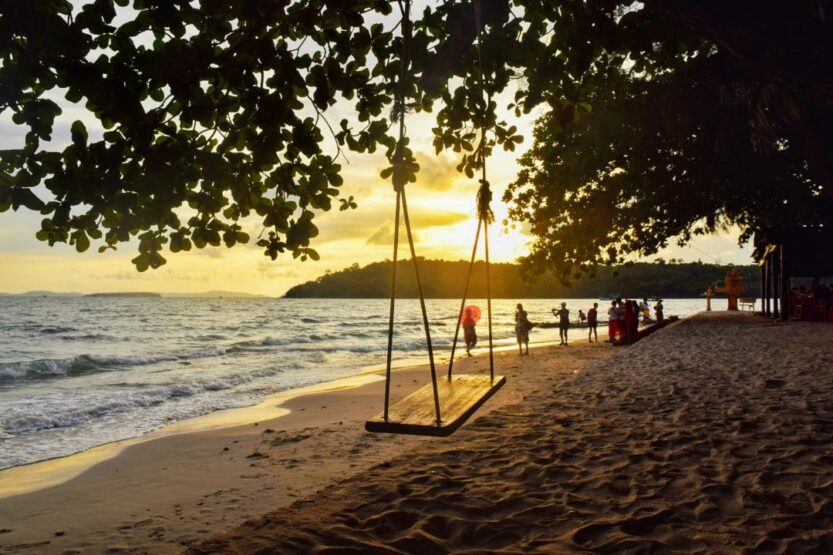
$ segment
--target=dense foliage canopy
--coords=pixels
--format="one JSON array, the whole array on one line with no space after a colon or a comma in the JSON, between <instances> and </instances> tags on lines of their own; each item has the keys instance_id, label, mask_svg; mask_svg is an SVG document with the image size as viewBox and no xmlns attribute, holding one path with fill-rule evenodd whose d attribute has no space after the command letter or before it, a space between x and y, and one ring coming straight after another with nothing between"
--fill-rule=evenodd
<instances>
[{"instance_id":1,"label":"dense foliage canopy","mask_svg":"<svg viewBox=\"0 0 833 555\"><path fill-rule=\"evenodd\" d=\"M523 171L507 193L514 219L529 225L537 239L530 261L555 266L562 277L620 259L628 252L652 253L669 239L737 222L745 231L773 223L830 223L833 194L832 122L833 72L828 0L775 1L595 0L480 0L478 17L471 2L431 2L408 23L400 16L406 0L273 0L257 2L202 0L89 0L74 7L68 0L0 0L0 111L26 130L24 145L0 152L0 211L24 207L44 215L39 238L50 243L67 242L83 252L95 239L103 250L138 237L140 253L134 260L139 271L165 263L161 252L249 241L240 220L255 215L264 226L258 243L272 259L285 250L300 258L319 257L311 247L317 211L355 208L355 199L340 195L342 152L385 150L391 165L382 174L398 185L411 181L419 166L391 123L404 111L435 111L434 147L459 152L460 170L472 175L480 163L477 147L494 148L513 150L521 139L516 128L498 118L497 93L515 91L510 109L520 114L540 109L533 149L523 159ZM79 120L71 124L71 145L53 144L56 118L73 103L81 105L106 131L92 132ZM335 106L351 105L353 116L330 122ZM483 64L478 63L477 35L482 37Z\"/></svg>"},{"instance_id":2,"label":"dense foliage canopy","mask_svg":"<svg viewBox=\"0 0 833 555\"><path fill-rule=\"evenodd\" d=\"M829 2L697 2L647 1L641 6L623 4L606 12L603 6L615 3L589 2L585 36L603 35L588 63L575 73L577 90L589 108L577 117L570 111L549 110L536 122L534 147L521 158L522 170L504 197L513 203L511 216L529 225L537 240L528 261L532 267L557 268L560 277L592 270L598 262L619 263L632 253L653 254L675 236L685 243L693 234L706 233L733 224L740 227L744 241L757 229L781 225L830 225L833 221L833 179L829 179L830 153L833 137L830 74L833 44L825 13ZM569 43L558 52L568 60L581 57ZM562 91L556 85L549 92L555 99Z\"/></svg>"}]
</instances>

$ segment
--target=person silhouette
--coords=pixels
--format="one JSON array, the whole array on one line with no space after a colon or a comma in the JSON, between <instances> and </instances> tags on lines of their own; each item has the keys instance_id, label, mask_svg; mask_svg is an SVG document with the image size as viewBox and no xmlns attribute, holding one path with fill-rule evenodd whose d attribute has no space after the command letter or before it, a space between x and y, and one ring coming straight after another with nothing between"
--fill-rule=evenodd
<instances>
[{"instance_id":1,"label":"person silhouette","mask_svg":"<svg viewBox=\"0 0 833 555\"><path fill-rule=\"evenodd\" d=\"M477 320L476 320L471 307L467 307L461 322L464 332L464 339L468 356L471 356L471 350L476 344L478 339L475 328Z\"/></svg>"},{"instance_id":2,"label":"person silhouette","mask_svg":"<svg viewBox=\"0 0 833 555\"><path fill-rule=\"evenodd\" d=\"M598 322L598 303L594 303L592 308L588 311L587 315L588 333L588 339L592 344L595 335L595 342L598 342L598 336L597 332Z\"/></svg>"},{"instance_id":3,"label":"person silhouette","mask_svg":"<svg viewBox=\"0 0 833 555\"><path fill-rule=\"evenodd\" d=\"M528 314L523 308L522 304L518 303L516 307L515 320L515 331L519 349L519 354L523 355L524 354L529 355L529 332L531 325L528 319ZM523 352L522 346L525 346L527 352Z\"/></svg>"},{"instance_id":4,"label":"person silhouette","mask_svg":"<svg viewBox=\"0 0 833 555\"><path fill-rule=\"evenodd\" d=\"M561 310L555 311L555 315L559 318L559 323L560 345L565 346L568 344L568 330L570 325L569 318L570 311L566 307L566 302L561 302Z\"/></svg>"}]
</instances>

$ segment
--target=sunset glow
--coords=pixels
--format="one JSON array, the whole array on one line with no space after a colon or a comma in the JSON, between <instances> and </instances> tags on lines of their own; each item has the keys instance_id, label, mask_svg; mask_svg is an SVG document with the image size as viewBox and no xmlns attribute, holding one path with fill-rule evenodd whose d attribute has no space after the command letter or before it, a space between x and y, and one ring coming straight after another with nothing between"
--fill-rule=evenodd
<instances>
[{"instance_id":1,"label":"sunset glow","mask_svg":"<svg viewBox=\"0 0 833 555\"><path fill-rule=\"evenodd\" d=\"M385 159L378 153L372 156L349 155L342 196L356 196L358 209L345 212L333 211L321 214L315 219L321 232L312 245L322 254L319 262L300 262L287 256L271 262L253 242L230 249L220 247L175 254L165 253L168 263L160 269L139 274L129 261L136 255L132 244L122 246L119 251L99 254L93 249L80 255L66 245L51 247L34 239L41 218L35 213L11 212L0 215L0 291L19 292L42 289L79 292L122 291L196 292L214 290L241 291L277 296L295 284L356 263L363 264L391 258L395 195L390 185L378 176ZM418 256L448 259L466 259L470 257L477 223L474 208L477 182L457 173L453 153L437 156L426 143L418 156L422 167L419 181L408 188L408 200ZM518 153L496 153L490 166L496 221L490 228L490 253L492 261L509 262L527 253L527 244L534 239L519 229L505 229L501 222L506 218L508 208L501 200L503 190L518 169L514 161ZM691 248L670 248L661 256L710 261L713 256L723 262L749 263L747 251L735 247L735 238L727 235L701 239ZM411 125L412 132L430 138L430 125ZM245 229L254 239L262 230L252 219ZM13 130L8 123L1 123L4 138ZM477 258L484 256L481 242ZM399 256L410 256L403 249Z\"/></svg>"},{"instance_id":2,"label":"sunset glow","mask_svg":"<svg viewBox=\"0 0 833 555\"><path fill-rule=\"evenodd\" d=\"M0 292L21 292L44 289L57 291L98 292L126 291L201 292L212 290L238 291L278 296L296 284L357 263L361 265L392 257L392 247L395 195L389 182L378 175L388 162L381 151L371 154L348 153L340 160L344 181L340 197L354 196L358 204L357 210L318 213L315 222L321 232L310 245L320 253L322 260L301 262L288 255L271 262L254 243L263 230L256 217L243 221L244 230L252 237L251 243L230 249L221 247L178 253L163 252L168 264L139 274L129 260L136 256L136 243L122 245L118 251L98 254L94 248L80 255L67 245L50 247L34 238L42 216L28 211L0 213ZM478 183L455 171L460 154L449 151L437 155L432 144L433 113L408 115L408 131L420 168L417 183L408 186L407 192L418 257L468 260L470 256L476 228L475 199ZM504 190L518 172L517 158L530 146L533 115L518 119L505 109L501 116L517 127L525 139L515 152L494 151L488 162L488 175L494 195L492 206L497 220L490 228L490 256L494 262L510 262L527 253L527 245L534 239L519 228L507 229L502 225L509 208L501 201ZM660 257L748 264L751 248L737 248L736 234L702 238L686 248L669 247ZM53 144L61 148L70 141L68 128L73 119L84 119L91 134L104 132L80 107L72 107L59 117ZM5 115L0 120L0 148L13 148L21 142L24 131ZM349 113L352 106L345 104L334 106L333 120ZM399 256L410 257L405 244ZM504 106L511 100L511 93L503 101ZM482 242L477 257L484 255Z\"/></svg>"}]
</instances>

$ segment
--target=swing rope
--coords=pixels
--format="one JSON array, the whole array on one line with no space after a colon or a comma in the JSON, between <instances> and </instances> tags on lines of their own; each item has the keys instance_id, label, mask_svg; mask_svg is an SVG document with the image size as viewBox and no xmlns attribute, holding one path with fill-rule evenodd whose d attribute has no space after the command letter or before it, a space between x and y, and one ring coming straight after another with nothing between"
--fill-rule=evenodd
<instances>
[{"instance_id":1,"label":"swing rope","mask_svg":"<svg viewBox=\"0 0 833 555\"><path fill-rule=\"evenodd\" d=\"M494 215L491 206L492 194L487 177L486 164L487 155L486 150L486 138L488 130L487 120L488 112L491 102L491 96L486 85L486 79L483 63L481 0L474 0L475 23L478 35L477 54L481 94L485 99L485 104L480 120L480 129L481 135L477 153L477 159L481 167L481 177L476 199L478 223L474 244L465 286L458 316L448 369L448 379L451 379L455 353L465 305L467 298L481 232L483 230L486 271L486 280L489 350L490 378L494 383L494 367L492 319L488 225L494 221Z\"/></svg>"},{"instance_id":2,"label":"swing rope","mask_svg":"<svg viewBox=\"0 0 833 555\"><path fill-rule=\"evenodd\" d=\"M483 221L479 218L470 262L463 294L460 305L459 313L449 361L448 376L448 380L451 380L455 352L459 337L459 333L464 310L475 261L477 249Z\"/></svg>"},{"instance_id":3,"label":"swing rope","mask_svg":"<svg viewBox=\"0 0 833 555\"><path fill-rule=\"evenodd\" d=\"M400 218L400 208L404 221L414 269L427 343L437 426L441 424L441 416L433 349L425 301L418 265L408 211L404 185L395 185L396 201L393 264L389 319L385 393L384 420L388 422L394 321L396 293L396 279ZM411 37L410 0L399 1L400 9L402 13L402 49L400 74L394 106L394 114L399 118L399 136L394 156L393 165L400 168L405 163L404 154L406 139L405 117L406 109L405 103L407 74L409 67L409 49Z\"/></svg>"}]
</instances>

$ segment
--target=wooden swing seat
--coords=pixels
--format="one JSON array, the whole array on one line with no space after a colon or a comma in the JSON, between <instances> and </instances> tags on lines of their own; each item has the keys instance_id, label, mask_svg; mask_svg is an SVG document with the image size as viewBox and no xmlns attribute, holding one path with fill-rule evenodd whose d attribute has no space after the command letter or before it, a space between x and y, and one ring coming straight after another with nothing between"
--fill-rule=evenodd
<instances>
[{"instance_id":1,"label":"wooden swing seat","mask_svg":"<svg viewBox=\"0 0 833 555\"><path fill-rule=\"evenodd\" d=\"M384 412L365 423L365 429L369 432L391 433L442 437L450 435L454 432L506 382L505 377L496 375L493 382L488 375L476 374L457 374L450 380L444 377L438 378L437 383L442 422L437 424L432 384L430 382L393 405L389 409L388 419L384 420Z\"/></svg>"}]
</instances>

